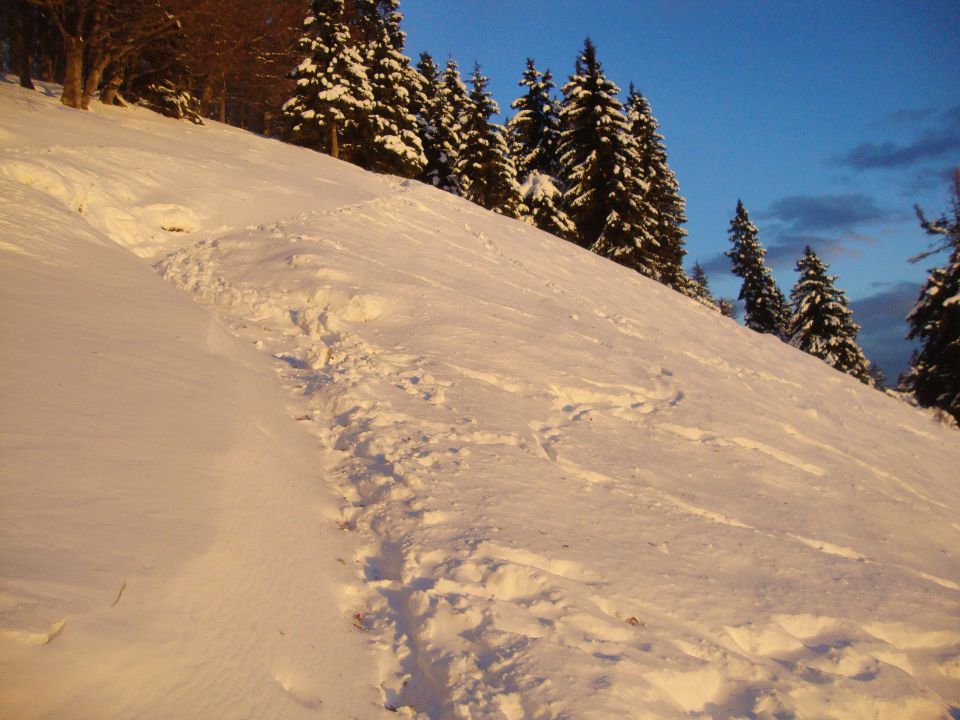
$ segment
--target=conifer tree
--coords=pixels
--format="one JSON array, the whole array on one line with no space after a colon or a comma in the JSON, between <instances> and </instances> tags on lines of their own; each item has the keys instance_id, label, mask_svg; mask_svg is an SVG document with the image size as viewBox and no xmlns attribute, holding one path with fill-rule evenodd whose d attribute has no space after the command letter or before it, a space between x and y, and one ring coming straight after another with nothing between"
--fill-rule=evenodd
<instances>
[{"instance_id":1,"label":"conifer tree","mask_svg":"<svg viewBox=\"0 0 960 720\"><path fill-rule=\"evenodd\" d=\"M499 113L499 107L487 90L488 78L482 75L478 64L472 74L469 101L463 115L461 133L461 151L458 159L457 172L464 197L481 206L509 217L519 217L522 207L515 167L510 156L503 127L489 121L492 116Z\"/></svg>"},{"instance_id":2,"label":"conifer tree","mask_svg":"<svg viewBox=\"0 0 960 720\"><path fill-rule=\"evenodd\" d=\"M542 230L571 241L576 238L576 230L563 208L563 195L559 188L559 163L558 159L559 125L558 107L552 92L555 87L550 70L543 74L536 69L534 61L528 58L526 69L519 85L527 89L526 94L512 102L511 107L517 111L507 125L511 153L517 165L518 177L523 180L520 190L525 210L524 217Z\"/></svg>"},{"instance_id":3,"label":"conifer tree","mask_svg":"<svg viewBox=\"0 0 960 720\"><path fill-rule=\"evenodd\" d=\"M441 79L443 91L446 103L448 104L458 132L462 129L470 102L467 87L463 80L459 69L459 65L453 58L449 58L447 62Z\"/></svg>"},{"instance_id":4,"label":"conifer tree","mask_svg":"<svg viewBox=\"0 0 960 720\"><path fill-rule=\"evenodd\" d=\"M869 383L875 387L882 390L887 387L887 379L881 368L872 361L868 361L868 374L870 379Z\"/></svg>"},{"instance_id":5,"label":"conifer tree","mask_svg":"<svg viewBox=\"0 0 960 720\"><path fill-rule=\"evenodd\" d=\"M559 136L559 120L557 104L553 96L554 84L549 69L543 75L536 69L533 59L528 58L525 73L518 84L526 89L526 94L514 100L510 106L517 111L507 124L507 128L519 178L526 180L527 175L534 171L555 179L559 173L557 151Z\"/></svg>"},{"instance_id":6,"label":"conifer tree","mask_svg":"<svg viewBox=\"0 0 960 720\"><path fill-rule=\"evenodd\" d=\"M696 289L683 269L684 246L686 231L682 226L686 221L684 198L679 194L679 187L675 175L669 166L663 137L658 131L659 126L646 99L631 83L625 107L630 131L636 141L641 160L642 175L649 184L644 198L656 212L653 231L658 243L656 250L656 275L662 283L684 294L694 296Z\"/></svg>"},{"instance_id":7,"label":"conifer tree","mask_svg":"<svg viewBox=\"0 0 960 720\"><path fill-rule=\"evenodd\" d=\"M910 326L909 338L917 340L922 344L914 356L903 382L905 389L911 391L922 406L942 408L960 422L960 169L954 169L952 193L952 219L945 214L933 222L927 219L920 208L915 208L922 228L935 239L933 247L913 260L918 261L937 252L945 251L949 253L946 264L932 270L908 319Z\"/></svg>"},{"instance_id":8,"label":"conifer tree","mask_svg":"<svg viewBox=\"0 0 960 720\"><path fill-rule=\"evenodd\" d=\"M304 22L304 33L299 42L300 49L307 55L290 76L296 83L295 94L283 105L283 114L290 128L290 138L296 143L326 152L335 157L339 157L342 134L362 115L371 111L373 106L373 97L361 56L350 44L349 30L344 22L344 0L312 0L309 13Z\"/></svg>"},{"instance_id":9,"label":"conifer tree","mask_svg":"<svg viewBox=\"0 0 960 720\"><path fill-rule=\"evenodd\" d=\"M372 108L358 119L355 132L350 138L350 155L354 162L370 170L415 178L426 164L416 118L411 110L411 103L418 90L419 76L411 71L409 58L403 54L404 34L400 28L401 18L398 0L354 0L355 23L363 43L362 50L373 99Z\"/></svg>"},{"instance_id":10,"label":"conifer tree","mask_svg":"<svg viewBox=\"0 0 960 720\"><path fill-rule=\"evenodd\" d=\"M565 240L575 240L577 230L562 208L563 193L556 187L554 177L533 170L527 176L525 181L519 188L525 210L522 218L538 228Z\"/></svg>"},{"instance_id":11,"label":"conifer tree","mask_svg":"<svg viewBox=\"0 0 960 720\"><path fill-rule=\"evenodd\" d=\"M565 209L577 230L578 242L599 254L655 278L655 259L657 241L654 235L655 210L644 201L646 184L642 175L640 158L617 95L620 89L605 77L594 46L588 37L575 65L575 71L563 89L563 101L560 117L559 159L565 188L564 201Z\"/></svg>"},{"instance_id":12,"label":"conifer tree","mask_svg":"<svg viewBox=\"0 0 960 720\"><path fill-rule=\"evenodd\" d=\"M418 117L421 127L423 127L423 116L431 99L436 98L439 93L441 79L439 67L430 53L422 51L416 66L416 71L419 75L419 92L415 97L410 107Z\"/></svg>"},{"instance_id":13,"label":"conifer tree","mask_svg":"<svg viewBox=\"0 0 960 720\"><path fill-rule=\"evenodd\" d=\"M691 297L714 310L720 311L720 308L710 289L708 279L706 273L699 262L695 262L691 273L690 280Z\"/></svg>"},{"instance_id":14,"label":"conifer tree","mask_svg":"<svg viewBox=\"0 0 960 720\"><path fill-rule=\"evenodd\" d=\"M836 277L827 273L828 267L808 245L795 267L800 276L790 295L794 309L789 338L790 344L821 359L829 365L858 379L867 384L871 384L869 363L855 340L860 328L854 321L844 292L835 286Z\"/></svg>"},{"instance_id":15,"label":"conifer tree","mask_svg":"<svg viewBox=\"0 0 960 720\"><path fill-rule=\"evenodd\" d=\"M463 194L458 169L460 152L462 145L462 133L467 109L470 104L466 86L461 77L458 63L450 57L440 78L439 94L437 101L437 122L435 127L438 134L437 143L444 153L435 174L430 177L437 177L437 187L455 194Z\"/></svg>"},{"instance_id":16,"label":"conifer tree","mask_svg":"<svg viewBox=\"0 0 960 720\"><path fill-rule=\"evenodd\" d=\"M457 130L458 124L445 82L445 74L441 76L439 68L428 53L422 53L417 68L422 77L423 97L422 106L419 116L420 133L422 138L426 163L419 179L438 188L459 195L459 187L455 168L460 139Z\"/></svg>"},{"instance_id":17,"label":"conifer tree","mask_svg":"<svg viewBox=\"0 0 960 720\"><path fill-rule=\"evenodd\" d=\"M770 270L764 263L766 251L759 241L757 227L753 225L743 204L738 200L736 213L730 224L729 234L732 247L726 254L732 260L732 272L743 279L739 299L745 301L745 325L758 332L773 334L785 339L789 330L790 312L784 295L777 285Z\"/></svg>"},{"instance_id":18,"label":"conifer tree","mask_svg":"<svg viewBox=\"0 0 960 720\"><path fill-rule=\"evenodd\" d=\"M440 71L429 52L421 52L417 64L410 69L416 76L416 80L413 84L413 91L410 102L410 111L417 120L418 131L424 150L425 157L427 154L427 143L423 133L427 125L425 115L427 106L431 98L435 97L439 89L440 79Z\"/></svg>"}]
</instances>

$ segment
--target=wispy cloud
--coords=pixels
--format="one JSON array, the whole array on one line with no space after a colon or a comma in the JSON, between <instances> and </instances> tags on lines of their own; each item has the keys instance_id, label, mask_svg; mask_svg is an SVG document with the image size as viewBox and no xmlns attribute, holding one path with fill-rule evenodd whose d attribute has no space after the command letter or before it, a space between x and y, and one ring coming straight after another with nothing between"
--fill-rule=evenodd
<instances>
[{"instance_id":1,"label":"wispy cloud","mask_svg":"<svg viewBox=\"0 0 960 720\"><path fill-rule=\"evenodd\" d=\"M888 142L863 142L835 159L836 163L856 170L905 168L925 161L939 159L960 150L960 106L954 106L940 113L932 114L926 110L905 110L886 116L891 120L895 118L900 125L916 124L932 118L936 119L936 127L929 127L921 131L913 140L904 143Z\"/></svg>"},{"instance_id":2,"label":"wispy cloud","mask_svg":"<svg viewBox=\"0 0 960 720\"><path fill-rule=\"evenodd\" d=\"M768 249L766 260L772 268L791 268L807 244L824 257L859 254L864 244L876 244L876 238L861 231L864 225L873 225L901 218L899 213L880 207L874 198L861 192L835 195L792 195L777 200L765 211L757 216L772 221L761 234Z\"/></svg>"},{"instance_id":3,"label":"wispy cloud","mask_svg":"<svg viewBox=\"0 0 960 720\"><path fill-rule=\"evenodd\" d=\"M892 318L896 318L903 323L918 298L920 287L919 283L907 282L900 282L892 284L882 283L874 285L885 288L874 294L862 298L851 303L857 322L864 326L880 321L886 321Z\"/></svg>"},{"instance_id":4,"label":"wispy cloud","mask_svg":"<svg viewBox=\"0 0 960 720\"><path fill-rule=\"evenodd\" d=\"M761 241L766 248L765 260L767 265L774 269L792 269L806 246L810 245L821 257L854 256L859 255L863 247L878 244L878 239L871 235L854 231L850 229L834 234L792 232L781 226L777 226L766 232L761 228ZM723 253L719 253L699 262L708 275L731 272L731 260Z\"/></svg>"},{"instance_id":5,"label":"wispy cloud","mask_svg":"<svg viewBox=\"0 0 960 720\"><path fill-rule=\"evenodd\" d=\"M842 255L855 256L860 253L863 245L872 245L877 243L877 239L872 236L859 233L850 232L839 235L823 235L784 233L776 235L773 243L769 246L766 257L767 263L774 268L792 268L804 249L808 245L823 257L834 257Z\"/></svg>"},{"instance_id":6,"label":"wispy cloud","mask_svg":"<svg viewBox=\"0 0 960 720\"><path fill-rule=\"evenodd\" d=\"M881 118L876 124L879 125L902 126L913 126L936 117L937 113L935 109L929 107L927 108L903 109L891 112Z\"/></svg>"},{"instance_id":7,"label":"wispy cloud","mask_svg":"<svg viewBox=\"0 0 960 720\"><path fill-rule=\"evenodd\" d=\"M848 228L857 224L877 222L890 219L891 213L879 207L873 198L860 193L837 195L796 195L785 197L774 202L762 216L776 219L790 224L793 231L816 231Z\"/></svg>"},{"instance_id":8,"label":"wispy cloud","mask_svg":"<svg viewBox=\"0 0 960 720\"><path fill-rule=\"evenodd\" d=\"M709 276L722 273L729 273L731 270L731 260L722 252L700 262L701 266L707 274Z\"/></svg>"},{"instance_id":9,"label":"wispy cloud","mask_svg":"<svg viewBox=\"0 0 960 720\"><path fill-rule=\"evenodd\" d=\"M905 181L902 191L904 197L913 198L922 193L934 191L942 189L945 193L951 182L953 168L949 166L936 168L923 168L917 169L910 178Z\"/></svg>"}]
</instances>

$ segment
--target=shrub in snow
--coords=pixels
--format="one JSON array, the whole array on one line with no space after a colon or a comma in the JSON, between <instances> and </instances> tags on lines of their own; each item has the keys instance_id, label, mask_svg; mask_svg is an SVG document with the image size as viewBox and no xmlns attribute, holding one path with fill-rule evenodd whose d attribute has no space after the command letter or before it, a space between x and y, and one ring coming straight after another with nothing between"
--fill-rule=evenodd
<instances>
[{"instance_id":1,"label":"shrub in snow","mask_svg":"<svg viewBox=\"0 0 960 720\"><path fill-rule=\"evenodd\" d=\"M554 178L536 171L531 171L520 189L525 209L524 218L540 229L566 240L574 240L576 236L576 229L570 219L562 209L562 194L554 183Z\"/></svg>"},{"instance_id":2,"label":"shrub in snow","mask_svg":"<svg viewBox=\"0 0 960 720\"><path fill-rule=\"evenodd\" d=\"M695 262L691 274L690 279L691 297L714 310L721 312L721 307L713 295L709 285L708 277L699 262Z\"/></svg>"},{"instance_id":3,"label":"shrub in snow","mask_svg":"<svg viewBox=\"0 0 960 720\"><path fill-rule=\"evenodd\" d=\"M170 81L149 84L137 92L137 102L142 106L168 117L187 120L196 124L203 124L201 113L201 105L199 100L187 91L179 89Z\"/></svg>"}]
</instances>

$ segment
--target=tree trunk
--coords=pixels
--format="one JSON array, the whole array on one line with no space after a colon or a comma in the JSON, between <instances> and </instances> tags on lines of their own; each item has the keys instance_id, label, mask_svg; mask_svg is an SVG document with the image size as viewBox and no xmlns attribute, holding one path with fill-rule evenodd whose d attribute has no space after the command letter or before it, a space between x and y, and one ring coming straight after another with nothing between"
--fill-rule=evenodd
<instances>
[{"instance_id":1,"label":"tree trunk","mask_svg":"<svg viewBox=\"0 0 960 720\"><path fill-rule=\"evenodd\" d=\"M103 77L103 74L110 62L110 57L107 53L94 58L90 64L87 76L85 80L82 93L81 104L82 109L89 109L91 98L98 88Z\"/></svg>"},{"instance_id":2,"label":"tree trunk","mask_svg":"<svg viewBox=\"0 0 960 720\"><path fill-rule=\"evenodd\" d=\"M114 66L110 68L106 75L106 80L103 91L101 92L100 99L101 102L108 105L119 104L117 100L120 88L123 81L123 70L115 64Z\"/></svg>"},{"instance_id":3,"label":"tree trunk","mask_svg":"<svg viewBox=\"0 0 960 720\"><path fill-rule=\"evenodd\" d=\"M335 122L331 122L330 127L330 154L334 159L339 159L339 148L337 126Z\"/></svg>"},{"instance_id":4,"label":"tree trunk","mask_svg":"<svg viewBox=\"0 0 960 720\"><path fill-rule=\"evenodd\" d=\"M82 108L83 82L83 68L84 40L74 36L66 36L65 41L65 50L66 68L63 86L63 93L61 101L65 106L78 109Z\"/></svg>"},{"instance_id":5,"label":"tree trunk","mask_svg":"<svg viewBox=\"0 0 960 720\"><path fill-rule=\"evenodd\" d=\"M22 0L18 3L17 14L19 42L15 52L14 66L19 78L20 86L34 91L35 87L31 79L35 36L35 20L36 14L34 8Z\"/></svg>"},{"instance_id":6,"label":"tree trunk","mask_svg":"<svg viewBox=\"0 0 960 720\"><path fill-rule=\"evenodd\" d=\"M44 14L39 13L34 16L36 25L38 57L37 77L41 80L47 82L54 82L56 77L56 69L63 50L62 38L57 29Z\"/></svg>"}]
</instances>

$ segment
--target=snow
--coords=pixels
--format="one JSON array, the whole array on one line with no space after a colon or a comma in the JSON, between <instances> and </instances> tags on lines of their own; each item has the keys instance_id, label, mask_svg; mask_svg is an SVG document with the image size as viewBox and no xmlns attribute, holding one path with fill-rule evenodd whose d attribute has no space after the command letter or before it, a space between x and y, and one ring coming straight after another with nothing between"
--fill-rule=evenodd
<instances>
[{"instance_id":1,"label":"snow","mask_svg":"<svg viewBox=\"0 0 960 720\"><path fill-rule=\"evenodd\" d=\"M3 295L0 436L0 717L375 717L470 718L679 718L684 717L943 718L960 706L958 432L768 336L759 335L625 268L422 184L369 174L330 158L219 125L189 126L134 108L65 109L55 99L0 84L0 291Z\"/></svg>"},{"instance_id":2,"label":"snow","mask_svg":"<svg viewBox=\"0 0 960 720\"><path fill-rule=\"evenodd\" d=\"M520 194L526 200L538 200L544 198L554 198L558 199L562 194L556 186L554 178L537 171L528 174L527 178L520 186Z\"/></svg>"},{"instance_id":3,"label":"snow","mask_svg":"<svg viewBox=\"0 0 960 720\"><path fill-rule=\"evenodd\" d=\"M315 74L317 71L317 67L314 63L310 57L307 57L297 66L296 71L302 74Z\"/></svg>"}]
</instances>

